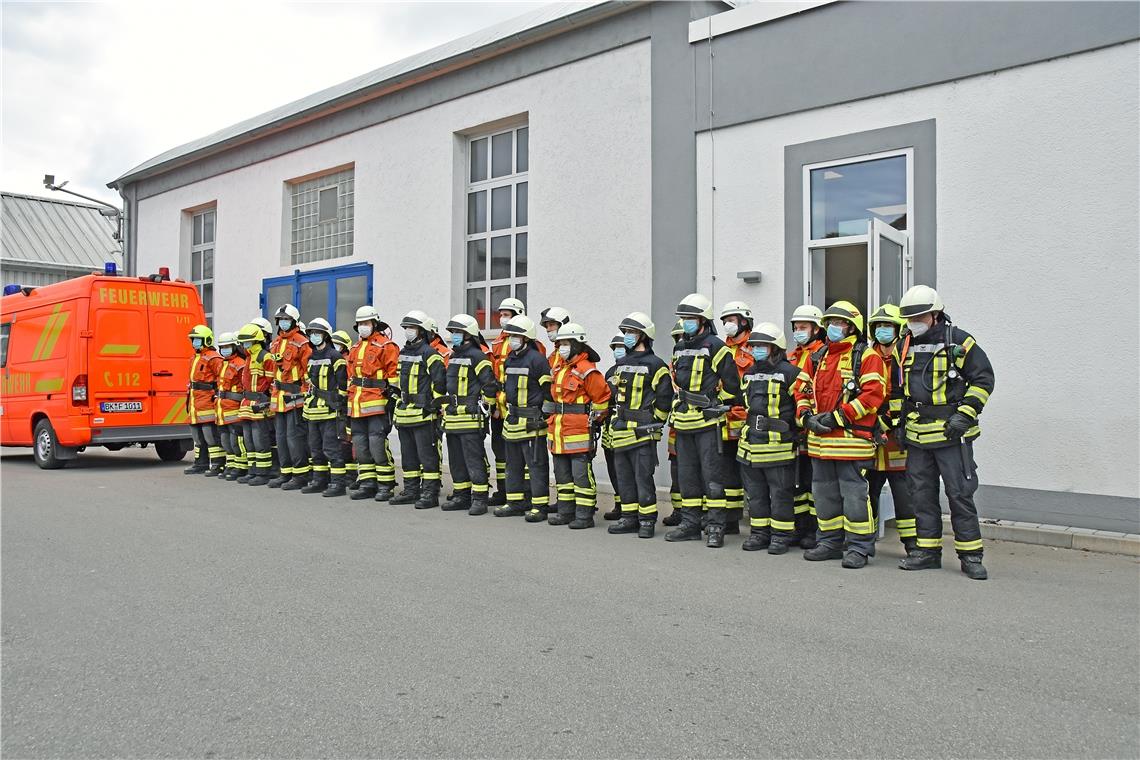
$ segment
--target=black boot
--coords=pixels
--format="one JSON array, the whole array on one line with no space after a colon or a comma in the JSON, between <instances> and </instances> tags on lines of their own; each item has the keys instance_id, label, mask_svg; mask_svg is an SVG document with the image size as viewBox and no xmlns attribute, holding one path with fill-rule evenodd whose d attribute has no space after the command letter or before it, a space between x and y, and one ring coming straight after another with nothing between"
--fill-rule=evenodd
<instances>
[{"instance_id":1,"label":"black boot","mask_svg":"<svg viewBox=\"0 0 1140 760\"><path fill-rule=\"evenodd\" d=\"M403 490L390 498L389 503L395 505L415 504L418 500L420 496L420 483L419 479L405 479Z\"/></svg>"},{"instance_id":2,"label":"black boot","mask_svg":"<svg viewBox=\"0 0 1140 760\"><path fill-rule=\"evenodd\" d=\"M377 492L377 485L375 479L370 478L360 482L358 488L350 494L350 500L362 500L374 498Z\"/></svg>"},{"instance_id":3,"label":"black boot","mask_svg":"<svg viewBox=\"0 0 1140 760\"><path fill-rule=\"evenodd\" d=\"M652 517L639 517L638 537L649 539L653 538L655 534L656 519Z\"/></svg>"},{"instance_id":4,"label":"black boot","mask_svg":"<svg viewBox=\"0 0 1140 760\"><path fill-rule=\"evenodd\" d=\"M767 550L770 555L779 555L787 553L791 545L790 541L790 537L780 536L772 536Z\"/></svg>"},{"instance_id":5,"label":"black boot","mask_svg":"<svg viewBox=\"0 0 1140 760\"><path fill-rule=\"evenodd\" d=\"M807 512L802 512L795 515L795 533L800 548L807 550L816 547L816 521L813 515Z\"/></svg>"},{"instance_id":6,"label":"black boot","mask_svg":"<svg viewBox=\"0 0 1140 760\"><path fill-rule=\"evenodd\" d=\"M224 471L224 467L215 465L212 465L209 469L204 472L205 477L209 477L211 478L218 477L222 475Z\"/></svg>"},{"instance_id":7,"label":"black boot","mask_svg":"<svg viewBox=\"0 0 1140 760\"><path fill-rule=\"evenodd\" d=\"M328 486L329 482L329 478L322 475L317 475L310 479L310 481L300 489L302 494L322 493Z\"/></svg>"},{"instance_id":8,"label":"black boot","mask_svg":"<svg viewBox=\"0 0 1140 760\"><path fill-rule=\"evenodd\" d=\"M467 510L472 506L471 490L455 491L452 497L442 504L441 511L456 511Z\"/></svg>"},{"instance_id":9,"label":"black boot","mask_svg":"<svg viewBox=\"0 0 1140 760\"><path fill-rule=\"evenodd\" d=\"M748 537L741 546L744 551L756 551L768 548L771 543L770 533L762 528L753 528Z\"/></svg>"},{"instance_id":10,"label":"black boot","mask_svg":"<svg viewBox=\"0 0 1140 760\"><path fill-rule=\"evenodd\" d=\"M353 476L350 482L346 486L346 491L355 491L361 486L361 482L358 476Z\"/></svg>"},{"instance_id":11,"label":"black boot","mask_svg":"<svg viewBox=\"0 0 1140 760\"><path fill-rule=\"evenodd\" d=\"M250 486L264 486L270 482L268 475L259 473L250 477L246 484Z\"/></svg>"},{"instance_id":12,"label":"black boot","mask_svg":"<svg viewBox=\"0 0 1140 760\"><path fill-rule=\"evenodd\" d=\"M438 507L439 505L440 482L436 480L425 482L422 488L418 499L415 503L415 509L428 509Z\"/></svg>"},{"instance_id":13,"label":"black boot","mask_svg":"<svg viewBox=\"0 0 1140 760\"><path fill-rule=\"evenodd\" d=\"M969 578L975 580L984 580L988 579L988 573L982 563L982 554L964 554L959 555L961 570Z\"/></svg>"},{"instance_id":14,"label":"black boot","mask_svg":"<svg viewBox=\"0 0 1140 760\"><path fill-rule=\"evenodd\" d=\"M227 467L223 472L220 477L228 481L232 481L236 480L239 476L239 472L236 467Z\"/></svg>"},{"instance_id":15,"label":"black boot","mask_svg":"<svg viewBox=\"0 0 1140 760\"><path fill-rule=\"evenodd\" d=\"M847 550L844 554L841 564L842 568L853 569L860 569L866 566L868 562L868 557L854 550Z\"/></svg>"},{"instance_id":16,"label":"black boot","mask_svg":"<svg viewBox=\"0 0 1140 760\"><path fill-rule=\"evenodd\" d=\"M194 464L184 469L183 473L186 475L198 475L206 472L208 468L208 465L195 462Z\"/></svg>"},{"instance_id":17,"label":"black boot","mask_svg":"<svg viewBox=\"0 0 1140 760\"><path fill-rule=\"evenodd\" d=\"M506 482L502 479L496 480L496 492L487 500L488 507L496 507L505 506L507 502L506 495Z\"/></svg>"},{"instance_id":18,"label":"black boot","mask_svg":"<svg viewBox=\"0 0 1140 760\"><path fill-rule=\"evenodd\" d=\"M472 497L470 507L468 510L468 515L473 516L477 516L486 514L488 510L488 500L486 494L476 494Z\"/></svg>"},{"instance_id":19,"label":"black boot","mask_svg":"<svg viewBox=\"0 0 1140 760\"><path fill-rule=\"evenodd\" d=\"M557 502L556 509L548 514L548 524L557 526L568 525L574 518L575 508L574 504L565 502Z\"/></svg>"},{"instance_id":20,"label":"black boot","mask_svg":"<svg viewBox=\"0 0 1140 760\"><path fill-rule=\"evenodd\" d=\"M569 524L569 528L575 530L593 528L595 524L593 514L594 516L595 507L580 506L576 506L574 519Z\"/></svg>"},{"instance_id":21,"label":"black boot","mask_svg":"<svg viewBox=\"0 0 1140 760\"><path fill-rule=\"evenodd\" d=\"M394 484L390 483L381 483L377 482L373 497L376 502L390 502L394 494Z\"/></svg>"},{"instance_id":22,"label":"black boot","mask_svg":"<svg viewBox=\"0 0 1140 760\"><path fill-rule=\"evenodd\" d=\"M623 513L620 520L608 527L608 533L613 534L619 534L639 532L639 520L636 512Z\"/></svg>"},{"instance_id":23,"label":"black boot","mask_svg":"<svg viewBox=\"0 0 1140 760\"><path fill-rule=\"evenodd\" d=\"M622 519L623 515L620 504L616 499L613 508L603 514L603 519L607 521L613 521Z\"/></svg>"},{"instance_id":24,"label":"black boot","mask_svg":"<svg viewBox=\"0 0 1140 760\"><path fill-rule=\"evenodd\" d=\"M292 478L281 486L281 490L285 491L300 490L309 483L309 477L306 475L294 475Z\"/></svg>"},{"instance_id":25,"label":"black boot","mask_svg":"<svg viewBox=\"0 0 1140 760\"><path fill-rule=\"evenodd\" d=\"M494 516L499 517L511 517L524 516L526 513L525 501L518 501L516 502L509 502L503 505L496 507L493 511Z\"/></svg>"},{"instance_id":26,"label":"black boot","mask_svg":"<svg viewBox=\"0 0 1140 760\"><path fill-rule=\"evenodd\" d=\"M279 474L269 480L267 484L269 488L280 488L291 479L291 475Z\"/></svg>"},{"instance_id":27,"label":"black boot","mask_svg":"<svg viewBox=\"0 0 1140 760\"><path fill-rule=\"evenodd\" d=\"M683 507L678 510L681 514L681 521L680 526L666 534L665 540L670 542L691 541L700 540L702 536L701 523L701 509L696 507Z\"/></svg>"},{"instance_id":28,"label":"black boot","mask_svg":"<svg viewBox=\"0 0 1140 760\"><path fill-rule=\"evenodd\" d=\"M941 568L941 552L922 549L915 549L899 562L898 567L905 570L920 570Z\"/></svg>"},{"instance_id":29,"label":"black boot","mask_svg":"<svg viewBox=\"0 0 1140 760\"><path fill-rule=\"evenodd\" d=\"M525 513L525 521L529 523L546 523L549 511L548 506L533 506Z\"/></svg>"},{"instance_id":30,"label":"black boot","mask_svg":"<svg viewBox=\"0 0 1140 760\"><path fill-rule=\"evenodd\" d=\"M669 515L662 519L662 524L668 527L675 527L681 524L681 515L680 508L674 508Z\"/></svg>"},{"instance_id":31,"label":"black boot","mask_svg":"<svg viewBox=\"0 0 1140 760\"><path fill-rule=\"evenodd\" d=\"M725 526L710 523L707 527L707 535L706 547L711 548L722 548L724 545Z\"/></svg>"},{"instance_id":32,"label":"black boot","mask_svg":"<svg viewBox=\"0 0 1140 760\"><path fill-rule=\"evenodd\" d=\"M908 555L917 548L917 539L913 537L903 538L901 540L904 550L904 552Z\"/></svg>"},{"instance_id":33,"label":"black boot","mask_svg":"<svg viewBox=\"0 0 1140 760\"><path fill-rule=\"evenodd\" d=\"M333 476L330 481L328 487L321 493L322 497L330 498L344 496L347 491L344 477L338 476Z\"/></svg>"},{"instance_id":34,"label":"black boot","mask_svg":"<svg viewBox=\"0 0 1140 760\"><path fill-rule=\"evenodd\" d=\"M826 545L817 543L813 548L806 550L803 554L804 559L810 561L822 561L843 559L843 550L840 548L831 548Z\"/></svg>"}]
</instances>

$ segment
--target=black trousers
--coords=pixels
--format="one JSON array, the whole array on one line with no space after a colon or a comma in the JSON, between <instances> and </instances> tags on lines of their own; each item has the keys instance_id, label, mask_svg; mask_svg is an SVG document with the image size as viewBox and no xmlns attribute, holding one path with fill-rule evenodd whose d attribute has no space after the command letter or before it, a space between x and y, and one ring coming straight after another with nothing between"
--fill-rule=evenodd
<instances>
[{"instance_id":1,"label":"black trousers","mask_svg":"<svg viewBox=\"0 0 1140 760\"><path fill-rule=\"evenodd\" d=\"M913 502L917 526L917 544L919 548L940 552L942 547L942 515L938 497L940 477L949 503L955 550L961 555L984 553L976 506L973 497L978 485L976 464L973 457L972 441L932 449L908 446L907 478Z\"/></svg>"},{"instance_id":2,"label":"black trousers","mask_svg":"<svg viewBox=\"0 0 1140 760\"><path fill-rule=\"evenodd\" d=\"M243 435L250 472L259 475L268 475L272 467L271 455L272 444L271 435L271 422L267 419L243 420Z\"/></svg>"},{"instance_id":3,"label":"black trousers","mask_svg":"<svg viewBox=\"0 0 1140 760\"><path fill-rule=\"evenodd\" d=\"M576 507L595 509L597 492L592 467L592 456L588 454L552 454L553 466L559 503L564 504L572 500ZM536 473L532 472L532 489Z\"/></svg>"},{"instance_id":4,"label":"black trousers","mask_svg":"<svg viewBox=\"0 0 1140 760\"><path fill-rule=\"evenodd\" d=\"M430 482L440 483L440 453L439 442L435 434L435 426L429 422L421 425L397 427L401 450L401 460L405 487L408 483L422 480L426 484Z\"/></svg>"},{"instance_id":5,"label":"black trousers","mask_svg":"<svg viewBox=\"0 0 1140 760\"><path fill-rule=\"evenodd\" d=\"M724 479L722 472L723 458L718 449L720 433L718 426L711 426L693 431L676 431L677 466L682 508L700 510L704 505L709 508L709 525L723 527L726 521L725 510L726 505Z\"/></svg>"},{"instance_id":6,"label":"black trousers","mask_svg":"<svg viewBox=\"0 0 1140 760\"><path fill-rule=\"evenodd\" d=\"M516 504L525 500L527 472L529 470L531 503L533 507L544 508L549 507L549 464L546 434L517 441L505 440L506 477L507 499L509 503Z\"/></svg>"},{"instance_id":7,"label":"black trousers","mask_svg":"<svg viewBox=\"0 0 1140 760\"><path fill-rule=\"evenodd\" d=\"M905 470L886 471L870 470L866 474L869 490L869 496L874 514L880 515L879 504L883 486L889 483L894 507L896 528L900 538L907 539L916 537L916 519L907 476Z\"/></svg>"},{"instance_id":8,"label":"black trousers","mask_svg":"<svg viewBox=\"0 0 1140 760\"><path fill-rule=\"evenodd\" d=\"M225 459L225 452L221 445L218 427L212 422L191 424L191 435L195 445L195 464L202 467L212 467L219 468L223 466Z\"/></svg>"},{"instance_id":9,"label":"black trousers","mask_svg":"<svg viewBox=\"0 0 1140 760\"><path fill-rule=\"evenodd\" d=\"M310 472L307 425L300 408L278 413L274 416L274 422L281 474L286 476L307 477Z\"/></svg>"},{"instance_id":10,"label":"black trousers","mask_svg":"<svg viewBox=\"0 0 1140 760\"><path fill-rule=\"evenodd\" d=\"M491 417L489 422L492 453L494 457L495 477L501 489L505 483L507 467L506 445L503 435L504 419L497 417Z\"/></svg>"},{"instance_id":11,"label":"black trousers","mask_svg":"<svg viewBox=\"0 0 1140 760\"><path fill-rule=\"evenodd\" d=\"M615 508L619 508L622 502L616 469L616 455L614 449L607 447L603 447L603 454L606 466L608 478L614 491L614 502Z\"/></svg>"},{"instance_id":12,"label":"black trousers","mask_svg":"<svg viewBox=\"0 0 1140 760\"><path fill-rule=\"evenodd\" d=\"M871 460L814 459L813 464L813 490L818 526L816 544L833 548L846 548L867 556L873 556L875 552L876 530L875 517L871 511L865 474Z\"/></svg>"},{"instance_id":13,"label":"black trousers","mask_svg":"<svg viewBox=\"0 0 1140 760\"><path fill-rule=\"evenodd\" d=\"M226 454L225 461L227 469L231 468L243 471L247 471L248 463L244 444L243 427L242 422L238 421L218 426L220 442Z\"/></svg>"},{"instance_id":14,"label":"black trousers","mask_svg":"<svg viewBox=\"0 0 1140 760\"><path fill-rule=\"evenodd\" d=\"M361 417L351 418L350 422L355 459L357 463L358 478L365 486L371 481L390 486L395 483L395 470L387 434L391 431L391 421L386 413Z\"/></svg>"},{"instance_id":15,"label":"black trousers","mask_svg":"<svg viewBox=\"0 0 1140 760\"><path fill-rule=\"evenodd\" d=\"M795 522L794 503L797 463L793 460L784 464L762 467L756 467L741 463L740 467L749 511L751 531L790 538L795 534Z\"/></svg>"},{"instance_id":16,"label":"black trousers","mask_svg":"<svg viewBox=\"0 0 1140 760\"><path fill-rule=\"evenodd\" d=\"M613 450L614 468L616 474L615 489L620 497L622 511L624 516L632 516L635 512L642 517L657 518L657 498L654 474L657 464L656 443L648 443L640 445Z\"/></svg>"},{"instance_id":17,"label":"black trousers","mask_svg":"<svg viewBox=\"0 0 1140 760\"><path fill-rule=\"evenodd\" d=\"M344 421L334 418L324 420L308 420L308 443L312 458L312 467L314 474L326 480L330 478L338 482L345 477L345 465L340 437Z\"/></svg>"},{"instance_id":18,"label":"black trousers","mask_svg":"<svg viewBox=\"0 0 1140 760\"><path fill-rule=\"evenodd\" d=\"M450 471L456 495L469 490L475 498L486 498L488 491L488 470L484 445L484 433L481 430L461 433L446 433Z\"/></svg>"},{"instance_id":19,"label":"black trousers","mask_svg":"<svg viewBox=\"0 0 1140 760\"><path fill-rule=\"evenodd\" d=\"M739 521L743 515L744 503L744 490L741 472L742 465L737 461L738 440L734 439L722 440L722 474L725 492L726 507L729 511L727 515L727 521Z\"/></svg>"}]
</instances>

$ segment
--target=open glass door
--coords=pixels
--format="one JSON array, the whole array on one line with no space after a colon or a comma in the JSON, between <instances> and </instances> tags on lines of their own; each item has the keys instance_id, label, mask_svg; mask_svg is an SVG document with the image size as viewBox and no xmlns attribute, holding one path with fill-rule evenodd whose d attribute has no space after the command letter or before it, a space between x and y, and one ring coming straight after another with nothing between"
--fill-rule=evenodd
<instances>
[{"instance_id":1,"label":"open glass door","mask_svg":"<svg viewBox=\"0 0 1140 760\"><path fill-rule=\"evenodd\" d=\"M871 275L868 296L870 307L867 314L885 303L898 304L903 294L911 286L912 264L909 235L890 226L878 219L873 219L869 223L870 257Z\"/></svg>"}]
</instances>

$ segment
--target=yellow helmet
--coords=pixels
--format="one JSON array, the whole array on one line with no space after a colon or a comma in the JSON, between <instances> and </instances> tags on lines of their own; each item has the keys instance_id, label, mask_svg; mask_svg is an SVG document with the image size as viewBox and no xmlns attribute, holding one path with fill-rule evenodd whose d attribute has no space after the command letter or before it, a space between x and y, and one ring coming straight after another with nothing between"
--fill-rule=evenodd
<instances>
[{"instance_id":1,"label":"yellow helmet","mask_svg":"<svg viewBox=\"0 0 1140 760\"><path fill-rule=\"evenodd\" d=\"M197 338L202 339L204 347L212 347L214 344L214 336L213 332L208 326L199 324L193 327L188 335L191 340Z\"/></svg>"},{"instance_id":2,"label":"yellow helmet","mask_svg":"<svg viewBox=\"0 0 1140 760\"><path fill-rule=\"evenodd\" d=\"M345 330L337 330L332 333L332 343L342 350L350 349L352 342L351 338Z\"/></svg>"},{"instance_id":3,"label":"yellow helmet","mask_svg":"<svg viewBox=\"0 0 1140 760\"><path fill-rule=\"evenodd\" d=\"M905 325L906 320L902 318L899 308L890 303L882 305L875 310L868 319L867 323L869 327L877 323L886 323L900 328Z\"/></svg>"},{"instance_id":4,"label":"yellow helmet","mask_svg":"<svg viewBox=\"0 0 1140 760\"><path fill-rule=\"evenodd\" d=\"M680 336L684 334L684 329L682 320L678 319L671 330L670 335L675 339Z\"/></svg>"},{"instance_id":5,"label":"yellow helmet","mask_svg":"<svg viewBox=\"0 0 1140 760\"><path fill-rule=\"evenodd\" d=\"M864 320L863 316L856 306L848 301L837 301L823 313L823 317L825 321L829 319L837 318L845 320L853 325L857 333L862 334L864 331Z\"/></svg>"},{"instance_id":6,"label":"yellow helmet","mask_svg":"<svg viewBox=\"0 0 1140 760\"><path fill-rule=\"evenodd\" d=\"M243 326L238 332L236 338L238 342L247 343L265 343L265 334L259 325L252 322Z\"/></svg>"},{"instance_id":7,"label":"yellow helmet","mask_svg":"<svg viewBox=\"0 0 1140 760\"><path fill-rule=\"evenodd\" d=\"M778 325L770 322L764 322L755 326L751 332L748 342L750 345L763 344L772 344L783 350L787 350L787 343L783 332Z\"/></svg>"}]
</instances>

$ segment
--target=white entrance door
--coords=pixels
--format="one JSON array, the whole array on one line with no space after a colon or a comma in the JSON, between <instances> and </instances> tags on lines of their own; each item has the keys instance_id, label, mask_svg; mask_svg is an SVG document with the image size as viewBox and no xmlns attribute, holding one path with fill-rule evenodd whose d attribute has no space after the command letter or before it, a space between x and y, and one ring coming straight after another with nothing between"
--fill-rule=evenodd
<instances>
[{"instance_id":1,"label":"white entrance door","mask_svg":"<svg viewBox=\"0 0 1140 760\"><path fill-rule=\"evenodd\" d=\"M868 306L867 316L884 303L898 304L901 297L911 285L912 265L909 234L897 230L878 219L872 219L869 223L868 235L870 240L869 263L872 272L869 279Z\"/></svg>"},{"instance_id":2,"label":"white entrance door","mask_svg":"<svg viewBox=\"0 0 1140 760\"><path fill-rule=\"evenodd\" d=\"M867 234L845 236L825 241L811 241L805 248L804 273L804 301L825 309L839 299L853 302L866 317L882 303L897 303L911 283L912 269L912 254L909 234L895 229L877 218L867 221Z\"/></svg>"}]
</instances>

